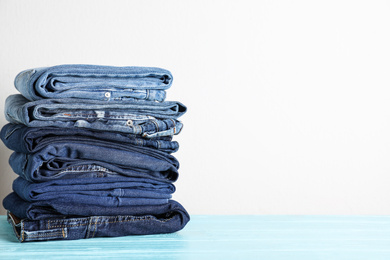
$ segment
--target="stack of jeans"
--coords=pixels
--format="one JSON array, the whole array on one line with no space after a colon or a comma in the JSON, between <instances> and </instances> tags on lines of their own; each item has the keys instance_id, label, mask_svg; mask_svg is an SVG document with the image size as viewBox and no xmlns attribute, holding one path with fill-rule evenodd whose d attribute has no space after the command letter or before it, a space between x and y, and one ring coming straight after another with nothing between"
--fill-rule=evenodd
<instances>
[{"instance_id":1,"label":"stack of jeans","mask_svg":"<svg viewBox=\"0 0 390 260\"><path fill-rule=\"evenodd\" d=\"M14 85L21 94L11 95L6 99L5 116L10 123L2 128L0 136L7 147L14 151L9 160L12 170L20 176L13 182L13 192L3 200L3 205L7 210L8 219L20 241L34 241L60 239L76 239L98 237L171 233L182 229L189 220L189 215L179 203L171 199L178 176L179 163L172 153L178 150L178 143L171 138L180 132L183 126L178 118L186 112L186 107L179 102L165 101L166 91L172 84L172 76L169 71L158 68L136 67L119 67L88 65L63 65L27 70L18 74Z\"/></svg>"}]
</instances>

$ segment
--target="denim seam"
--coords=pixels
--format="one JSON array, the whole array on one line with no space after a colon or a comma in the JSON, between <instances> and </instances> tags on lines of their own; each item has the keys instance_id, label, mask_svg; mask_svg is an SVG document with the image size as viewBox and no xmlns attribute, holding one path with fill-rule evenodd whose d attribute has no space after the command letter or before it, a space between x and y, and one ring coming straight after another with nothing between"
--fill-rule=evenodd
<instances>
[{"instance_id":1,"label":"denim seam","mask_svg":"<svg viewBox=\"0 0 390 260\"><path fill-rule=\"evenodd\" d=\"M97 229L97 224L98 218L96 218L95 221L94 229L93 233L91 237L92 239L95 235L95 233Z\"/></svg>"},{"instance_id":2,"label":"denim seam","mask_svg":"<svg viewBox=\"0 0 390 260\"><path fill-rule=\"evenodd\" d=\"M89 165L79 165L77 166L70 166L63 170L58 173L59 174L70 172L72 173L72 172L76 173L77 172L85 172L98 171L107 173L111 174L114 173L114 172L102 166L98 166L90 167L90 168L88 166L91 166ZM78 168L85 167L87 166L88 167L89 169L75 169L73 168Z\"/></svg>"},{"instance_id":3,"label":"denim seam","mask_svg":"<svg viewBox=\"0 0 390 260\"><path fill-rule=\"evenodd\" d=\"M139 138L135 139L136 145L141 146L145 145L144 144L143 140L141 139L137 139Z\"/></svg>"},{"instance_id":4,"label":"denim seam","mask_svg":"<svg viewBox=\"0 0 390 260\"><path fill-rule=\"evenodd\" d=\"M95 224L101 224L106 223L110 224L126 222L132 222L150 220L155 220L163 223L168 221L172 219L173 217L162 220L156 218L151 216L148 216L144 217L138 217L135 219L128 220L114 221L107 221L109 222L102 221L98 221L98 219L97 218ZM89 225L91 225L92 221L89 221L89 223L83 223L71 225L63 224L59 224L56 226L50 226L50 228L56 228L73 227ZM50 220L50 222L59 222L62 220ZM88 232L89 234L90 229L90 227Z\"/></svg>"},{"instance_id":5,"label":"denim seam","mask_svg":"<svg viewBox=\"0 0 390 260\"><path fill-rule=\"evenodd\" d=\"M99 116L94 113L86 114L85 113L81 114L73 115L69 113L62 113L63 115L68 117L73 116L84 116L97 117ZM123 115L119 115L121 116L115 115L107 115L103 117L100 118L105 118L109 117L116 118L126 116L134 116L137 114L127 114ZM148 118L138 119L132 119L133 121L140 120L151 120L150 116L146 117Z\"/></svg>"},{"instance_id":6,"label":"denim seam","mask_svg":"<svg viewBox=\"0 0 390 260\"><path fill-rule=\"evenodd\" d=\"M86 237L87 238L89 238L90 231L91 229L92 218L93 217L89 218L88 225L88 231ZM81 225L74 225L77 226L84 226L80 224ZM60 227L62 226L57 226ZM67 227L69 226L64 226Z\"/></svg>"},{"instance_id":7,"label":"denim seam","mask_svg":"<svg viewBox=\"0 0 390 260\"><path fill-rule=\"evenodd\" d=\"M75 76L80 77L93 77L98 78L102 77L125 78L134 79L151 78L159 78L167 76L170 78L172 77L169 74L160 72L149 72L138 74L136 73L138 72L133 73L129 73L125 71L123 72L119 71L114 73L108 73L104 71L92 71L95 69L84 69L87 70L93 70L90 72L79 72L81 71L73 72L68 72L50 71L48 72L48 76L52 77L61 76L67 76L71 77ZM162 83L162 84L167 85L166 83Z\"/></svg>"},{"instance_id":8,"label":"denim seam","mask_svg":"<svg viewBox=\"0 0 390 260\"><path fill-rule=\"evenodd\" d=\"M156 129L155 130L157 133L159 130L159 128L157 123L156 120L152 120L151 122L155 125Z\"/></svg>"},{"instance_id":9,"label":"denim seam","mask_svg":"<svg viewBox=\"0 0 390 260\"><path fill-rule=\"evenodd\" d=\"M18 128L14 128L9 132L8 132L4 138L7 139L16 131L20 129L20 127L16 127Z\"/></svg>"},{"instance_id":10,"label":"denim seam","mask_svg":"<svg viewBox=\"0 0 390 260\"><path fill-rule=\"evenodd\" d=\"M135 134L141 134L143 132L141 126L137 125L133 125L128 127L132 128Z\"/></svg>"},{"instance_id":11,"label":"denim seam","mask_svg":"<svg viewBox=\"0 0 390 260\"><path fill-rule=\"evenodd\" d=\"M148 99L150 95L150 90L148 89L146 89L146 95L145 99Z\"/></svg>"},{"instance_id":12,"label":"denim seam","mask_svg":"<svg viewBox=\"0 0 390 260\"><path fill-rule=\"evenodd\" d=\"M47 234L45 234L39 235L41 234L33 235L28 235L28 238L32 238L47 237L57 237L59 235L63 235L61 236L65 238L65 235L63 227L61 231L51 232Z\"/></svg>"}]
</instances>

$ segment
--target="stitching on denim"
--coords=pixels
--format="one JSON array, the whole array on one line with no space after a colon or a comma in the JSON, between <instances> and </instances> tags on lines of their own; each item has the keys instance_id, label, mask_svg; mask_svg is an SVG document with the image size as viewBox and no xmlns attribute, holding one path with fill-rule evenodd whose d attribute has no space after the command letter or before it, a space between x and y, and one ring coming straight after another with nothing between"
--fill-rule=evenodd
<instances>
[{"instance_id":1,"label":"stitching on denim","mask_svg":"<svg viewBox=\"0 0 390 260\"><path fill-rule=\"evenodd\" d=\"M156 79L161 80L161 78L164 78L164 82L168 79L171 78L169 74L162 72L158 72L154 71L150 72L140 73L135 72L130 74L130 75L125 71L122 72L108 73L104 71L80 72L79 71L75 72L63 72L55 71L50 73L48 77L53 78L60 76L81 77L104 78L108 77L119 78L128 78L129 80L138 79ZM162 85L167 85L167 83L166 83L161 82ZM88 69L83 69L86 70L92 70L94 69L86 68Z\"/></svg>"},{"instance_id":2,"label":"stitching on denim","mask_svg":"<svg viewBox=\"0 0 390 260\"><path fill-rule=\"evenodd\" d=\"M90 238L89 237L91 226L92 221L93 217L90 217L88 223L88 231L86 237L86 238ZM74 225L77 226L83 226L81 224L79 225ZM59 227L61 227L60 225ZM67 227L66 225L65 227Z\"/></svg>"},{"instance_id":3,"label":"stitching on denim","mask_svg":"<svg viewBox=\"0 0 390 260\"><path fill-rule=\"evenodd\" d=\"M67 172L83 172L98 171L102 171L106 173L113 174L114 172L102 166L96 165L89 165L88 164L84 165L70 166L59 172L58 174L66 173Z\"/></svg>"},{"instance_id":4,"label":"stitching on denim","mask_svg":"<svg viewBox=\"0 0 390 260\"><path fill-rule=\"evenodd\" d=\"M37 234L27 235L27 238L36 237L54 237L60 235L62 235L62 231L56 231L54 232L47 233L41 234Z\"/></svg>"},{"instance_id":5,"label":"stitching on denim","mask_svg":"<svg viewBox=\"0 0 390 260\"><path fill-rule=\"evenodd\" d=\"M159 131L159 127L157 121L155 120L150 121L155 125L156 129L155 129L157 133Z\"/></svg>"},{"instance_id":6,"label":"stitching on denim","mask_svg":"<svg viewBox=\"0 0 390 260\"><path fill-rule=\"evenodd\" d=\"M97 224L98 218L96 218L95 221L94 229L93 233L91 237L92 239L95 235L95 233L97 229Z\"/></svg>"},{"instance_id":7,"label":"stitching on denim","mask_svg":"<svg viewBox=\"0 0 390 260\"><path fill-rule=\"evenodd\" d=\"M78 113L74 115L67 113L61 113L65 116L69 117L86 116L96 118L99 116L96 114L83 114L85 113L80 114ZM102 118L121 118L125 116L138 116L135 114L128 114L124 115L106 115L103 117ZM155 118L151 116L147 116L146 118L136 119L132 119L133 121L146 120L151 120L155 119Z\"/></svg>"},{"instance_id":8,"label":"stitching on denim","mask_svg":"<svg viewBox=\"0 0 390 260\"><path fill-rule=\"evenodd\" d=\"M144 144L144 140L139 138L137 138L135 139L136 145L143 146Z\"/></svg>"},{"instance_id":9,"label":"stitching on denim","mask_svg":"<svg viewBox=\"0 0 390 260\"><path fill-rule=\"evenodd\" d=\"M142 131L142 127L139 125L131 125L133 126L128 126L133 129L133 130L136 134L140 134L144 131Z\"/></svg>"},{"instance_id":10,"label":"stitching on denim","mask_svg":"<svg viewBox=\"0 0 390 260\"><path fill-rule=\"evenodd\" d=\"M57 237L59 235L63 235L63 237L66 237L63 234L63 231L57 231L53 232L47 233L40 235L42 234L31 235L27 235L27 238L32 238L47 237Z\"/></svg>"},{"instance_id":11,"label":"stitching on denim","mask_svg":"<svg viewBox=\"0 0 390 260\"><path fill-rule=\"evenodd\" d=\"M145 99L148 99L150 95L150 90L148 89L146 89L146 95Z\"/></svg>"},{"instance_id":12,"label":"stitching on denim","mask_svg":"<svg viewBox=\"0 0 390 260\"><path fill-rule=\"evenodd\" d=\"M7 139L16 131L20 129L22 127L16 127L14 128L10 131L8 132L4 138Z\"/></svg>"},{"instance_id":13,"label":"stitching on denim","mask_svg":"<svg viewBox=\"0 0 390 260\"><path fill-rule=\"evenodd\" d=\"M131 219L127 220L107 221L109 222L99 220L98 217L95 223L98 224L106 223L110 224L128 222L144 221L149 220L155 220L159 222L164 223L173 219L173 217L167 218L163 220L157 218L153 216L146 216L142 217L135 217ZM83 223L71 225L63 224L59 224L56 226L51 226L51 228L56 228L73 227L89 225L93 222L91 221L88 222L90 223ZM90 229L89 227L87 237L89 236ZM58 221L54 220L52 221L56 222ZM58 220L59 223L62 220Z\"/></svg>"}]
</instances>

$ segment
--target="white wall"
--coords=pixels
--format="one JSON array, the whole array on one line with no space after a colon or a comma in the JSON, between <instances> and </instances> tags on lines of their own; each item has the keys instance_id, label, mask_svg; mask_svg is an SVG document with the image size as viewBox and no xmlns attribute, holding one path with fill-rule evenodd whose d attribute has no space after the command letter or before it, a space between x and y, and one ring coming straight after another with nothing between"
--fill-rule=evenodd
<instances>
[{"instance_id":1,"label":"white wall","mask_svg":"<svg viewBox=\"0 0 390 260\"><path fill-rule=\"evenodd\" d=\"M19 71L29 68L70 63L113 65L156 66L171 70L174 76L173 86L168 92L168 100L179 100L188 106L188 113L182 118L184 129L177 139L182 146L176 156L182 164L174 198L183 204L191 214L390 214L390 33L390 4L386 1L171 1L34 0L0 0L0 125L6 124L3 114L4 102L7 96L16 92L12 81ZM16 175L12 173L7 161L11 152L1 143L0 148L0 200L11 191L11 184Z\"/></svg>"}]
</instances>

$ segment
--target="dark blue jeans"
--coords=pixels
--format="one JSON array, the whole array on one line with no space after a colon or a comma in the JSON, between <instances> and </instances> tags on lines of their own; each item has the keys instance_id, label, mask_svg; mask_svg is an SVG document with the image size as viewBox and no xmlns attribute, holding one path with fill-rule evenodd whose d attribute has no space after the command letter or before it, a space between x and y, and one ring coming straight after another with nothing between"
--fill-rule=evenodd
<instances>
[{"instance_id":1,"label":"dark blue jeans","mask_svg":"<svg viewBox=\"0 0 390 260\"><path fill-rule=\"evenodd\" d=\"M170 182L176 181L178 177L178 173L179 163L176 158L171 155L152 148L121 144L98 140L83 140L77 137L68 137L61 141L57 141L46 145L34 153L28 154L14 152L11 156L9 162L14 171L25 179L34 182L38 182L62 178L114 177L123 176L150 178Z\"/></svg>"},{"instance_id":2,"label":"dark blue jeans","mask_svg":"<svg viewBox=\"0 0 390 260\"><path fill-rule=\"evenodd\" d=\"M20 242L52 240L70 240L99 237L114 237L132 235L143 235L169 233L175 232L181 230L188 222L191 219L185 209L178 203L173 200L162 206L143 208L144 212L136 213L128 213L124 215L110 216L96 216L96 215L84 217L67 217L51 218L38 220L20 219L8 210L7 217L8 221L12 226L16 235Z\"/></svg>"},{"instance_id":3,"label":"dark blue jeans","mask_svg":"<svg viewBox=\"0 0 390 260\"><path fill-rule=\"evenodd\" d=\"M96 131L80 128L67 128L51 127L28 127L22 124L13 124L9 123L2 128L0 134L0 138L8 148L17 152L26 153L32 153L37 151L46 145L59 141L63 141L67 138L71 137L75 140L89 140L93 142L97 140L109 141L114 143L127 144L152 148L169 153L177 152L179 146L178 142L172 140L172 136L165 136L148 139L142 138L142 135L127 134L118 132L102 131Z\"/></svg>"},{"instance_id":4,"label":"dark blue jeans","mask_svg":"<svg viewBox=\"0 0 390 260\"><path fill-rule=\"evenodd\" d=\"M13 182L13 190L23 199L27 201L40 201L65 199L70 203L75 202L87 205L114 206L155 205L167 203L175 189L174 185L169 183L143 178L132 178L128 177L104 179L100 178L95 179L91 178L83 179L66 179L56 180L39 183L32 183L20 177Z\"/></svg>"},{"instance_id":5,"label":"dark blue jeans","mask_svg":"<svg viewBox=\"0 0 390 260\"><path fill-rule=\"evenodd\" d=\"M84 204L77 201L72 201L71 203L65 198L59 198L56 200L49 200L30 202L23 200L14 192L7 195L3 201L3 207L11 212L20 219L39 220L43 220L51 218L74 217L97 216L95 215L104 216L131 215L136 216L154 214L162 214L174 208L179 208L184 210L180 204L173 200L168 200L167 203L159 205L120 206L116 207L94 205L92 204L87 206Z\"/></svg>"}]
</instances>

